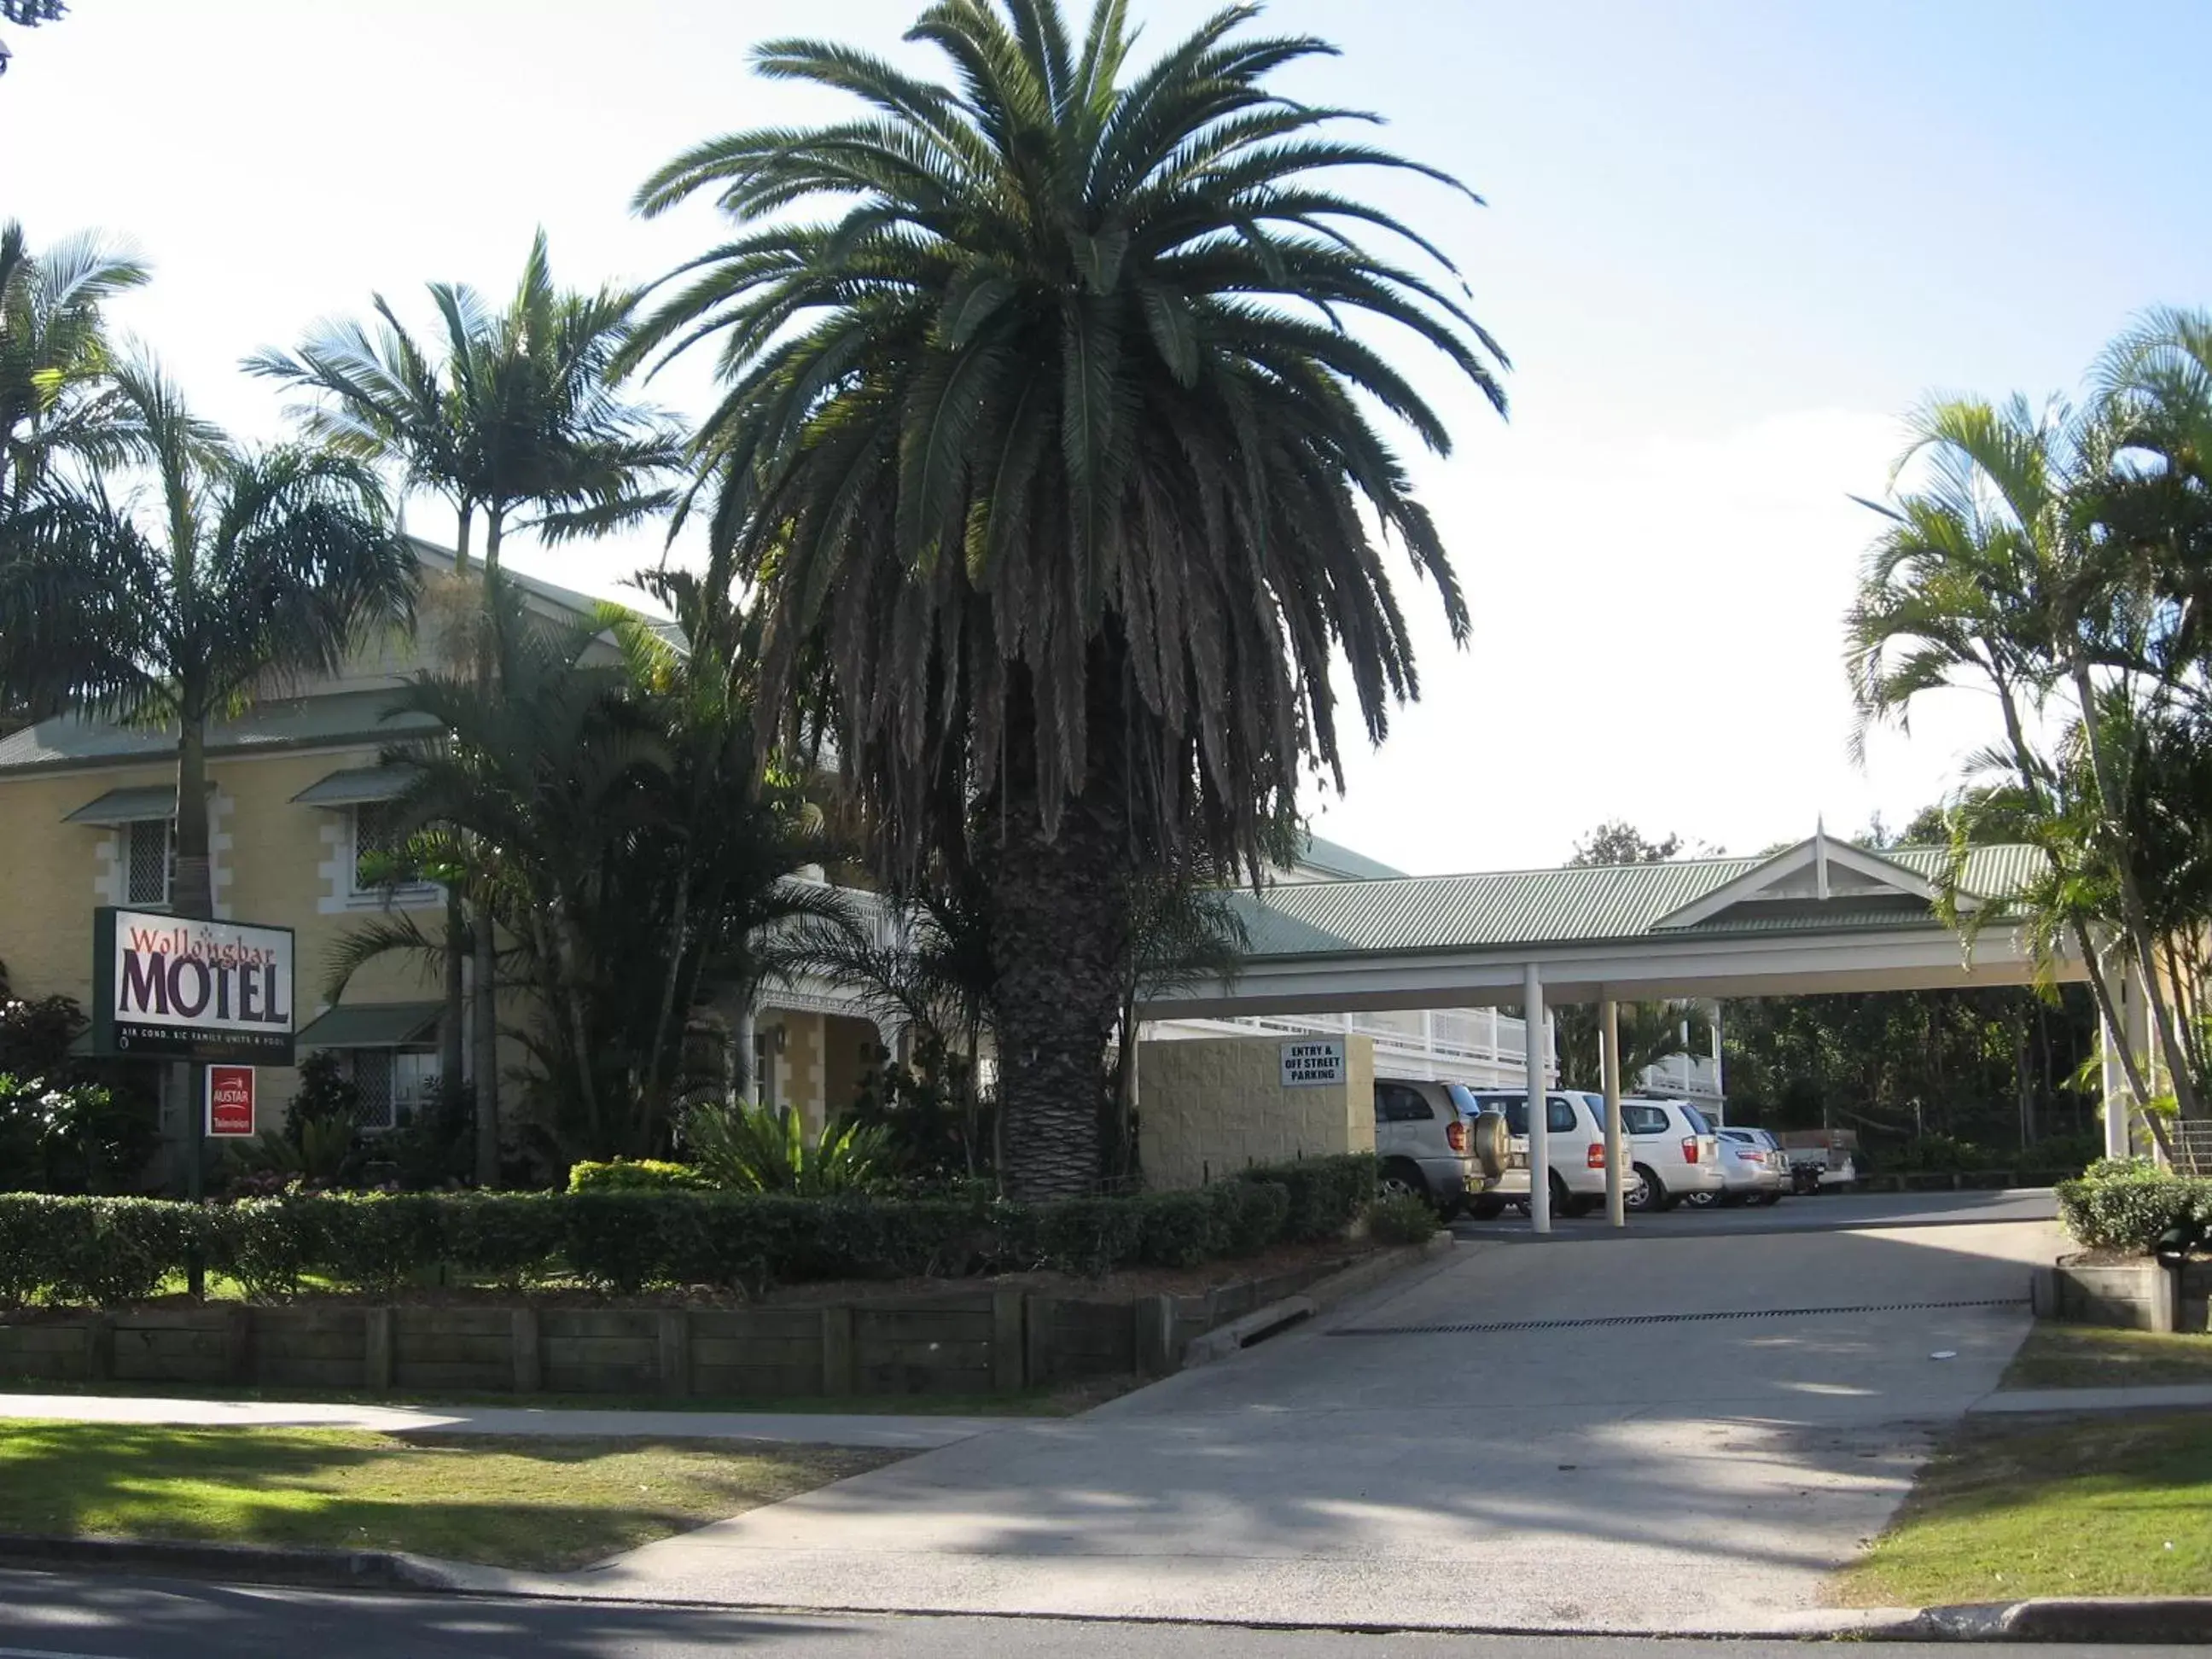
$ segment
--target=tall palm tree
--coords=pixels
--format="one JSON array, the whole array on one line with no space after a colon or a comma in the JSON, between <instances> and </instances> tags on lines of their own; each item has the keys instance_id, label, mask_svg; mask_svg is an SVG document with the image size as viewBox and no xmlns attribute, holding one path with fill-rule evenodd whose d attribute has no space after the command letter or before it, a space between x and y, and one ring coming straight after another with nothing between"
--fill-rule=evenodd
<instances>
[{"instance_id":1,"label":"tall palm tree","mask_svg":"<svg viewBox=\"0 0 2212 1659\"><path fill-rule=\"evenodd\" d=\"M73 454L95 460L114 459L120 404L106 378L112 363L102 313L106 302L147 281L148 268L135 257L91 235L78 235L33 254L18 222L0 223L0 519L22 510L56 458Z\"/></svg>"},{"instance_id":2,"label":"tall palm tree","mask_svg":"<svg viewBox=\"0 0 2212 1659\"><path fill-rule=\"evenodd\" d=\"M1898 467L1925 462L1925 483L1888 505L1869 503L1890 521L1869 551L1858 596L1846 620L1847 651L1863 731L1882 718L1908 721L1911 704L1928 691L1964 682L1994 693L2005 734L1993 758L2010 772L2020 810L2054 829L2041 837L2050 877L2062 886L2076 880L2080 847L2061 825L2084 822L2098 834L2116 879L2113 932L2145 985L2156 1036L2185 1107L2195 1115L2196 1091L2167 1006L2124 823L2126 802L2102 738L2106 724L2092 676L2096 640L2111 637L2113 575L2107 546L2084 533L2083 493L2108 461L2112 442L2108 425L2052 403L2039 411L2018 398L2002 406L1967 398L1936 401L1915 416L1913 440ZM2094 793L2069 795L2059 764L2038 744L2038 730L2051 697L2070 696ZM2108 1030L2124 1031L2088 914L2076 908L2065 919ZM2153 1097L2147 1076L2124 1042L2120 1051L2137 1101Z\"/></svg>"},{"instance_id":3,"label":"tall palm tree","mask_svg":"<svg viewBox=\"0 0 2212 1659\"><path fill-rule=\"evenodd\" d=\"M392 529L380 481L361 463L325 451L289 446L248 451L188 411L176 386L153 363L139 359L115 368L114 390L147 457L151 489L143 501L114 501L100 485L34 507L22 557L0 576L0 616L12 613L8 592L35 618L22 649L9 653L13 692L32 702L59 702L101 716L173 728L178 740L174 908L187 919L211 916L206 740L210 722L239 708L271 682L335 669L367 629L404 623L412 606L414 556Z\"/></svg>"},{"instance_id":4,"label":"tall palm tree","mask_svg":"<svg viewBox=\"0 0 2212 1659\"><path fill-rule=\"evenodd\" d=\"M669 503L659 482L681 459L673 432L653 410L623 397L615 361L627 337L636 295L606 286L590 295L556 287L544 231L538 232L513 295L496 309L465 284L434 283L428 289L443 333L432 347L416 340L381 294L373 297L375 325L341 319L322 323L295 352L270 349L246 360L246 369L310 394L302 412L308 432L364 458L397 468L405 485L442 495L454 508L457 572L469 573L477 520L483 522L483 570L488 580L498 572L505 535L519 527L552 541L603 533L643 520ZM474 957L477 1178L486 1185L496 1180L499 1141L495 943L489 915L465 916L460 895L449 890L441 1067L448 1080L462 1075L463 958ZM487 686L493 670L481 605L459 638Z\"/></svg>"},{"instance_id":5,"label":"tall palm tree","mask_svg":"<svg viewBox=\"0 0 2212 1659\"><path fill-rule=\"evenodd\" d=\"M687 1022L707 978L757 980L772 953L763 937L793 921L842 915L829 890L784 879L814 854L800 815L785 800L744 794L750 780L750 713L704 637L682 653L625 618L617 627L621 659L604 659L599 623L558 629L531 616L511 585L490 574L486 629L496 673L489 692L470 670L422 675L403 693L402 707L434 717L445 739L393 749L415 773L395 809L414 830L405 858L445 873L506 936L511 980L527 993L534 1018L521 1035L538 1065L534 1084L550 1100L549 1122L566 1157L645 1154L665 1150ZM365 921L343 939L331 965L332 994L365 962L392 951L435 957L442 948L403 915ZM702 616L676 595L687 634Z\"/></svg>"},{"instance_id":6,"label":"tall palm tree","mask_svg":"<svg viewBox=\"0 0 2212 1659\"><path fill-rule=\"evenodd\" d=\"M1391 702L1418 690L1410 640L1380 544L1395 539L1437 588L1455 639L1469 618L1439 535L1372 415L1387 410L1438 454L1449 448L1443 419L1356 324L1393 324L1501 408L1500 353L1453 291L1459 279L1432 242L1329 182L1330 169L1374 166L1451 179L1340 132L1350 114L1271 92L1277 71L1331 50L1320 40L1255 36L1250 7L1224 9L1146 66L1131 62L1126 0L1099 0L1079 40L1054 0L941 0L908 33L951 62L949 85L837 44L778 40L756 54L762 74L851 94L867 107L849 122L740 132L702 143L653 175L636 199L648 215L706 192L736 224L641 325L633 357L719 336L726 392L699 435L717 541L768 605L764 708L804 693L803 729L828 727L896 866L912 870L933 853L988 866L1011 1184L1028 1196L1082 1191L1097 1176L1103 1059L1128 954L1129 882L1192 842L1221 862L1256 863L1261 830L1294 796L1302 764L1339 765L1334 662L1345 661L1364 735L1382 738ZM1426 270L1364 248L1361 230L1393 235ZM836 216L802 222L787 210L820 202Z\"/></svg>"}]
</instances>

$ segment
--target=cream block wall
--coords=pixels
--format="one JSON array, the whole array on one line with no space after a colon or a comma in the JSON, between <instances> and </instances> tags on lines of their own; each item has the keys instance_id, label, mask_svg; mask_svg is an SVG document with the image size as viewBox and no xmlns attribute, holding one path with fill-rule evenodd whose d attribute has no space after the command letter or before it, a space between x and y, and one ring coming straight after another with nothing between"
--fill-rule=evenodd
<instances>
[{"instance_id":1,"label":"cream block wall","mask_svg":"<svg viewBox=\"0 0 2212 1659\"><path fill-rule=\"evenodd\" d=\"M1139 1045L1138 1079L1140 1155L1146 1186L1153 1189L1188 1188L1255 1164L1374 1150L1372 1040L1353 1034L1346 1038L1346 1080L1340 1085L1285 1088L1281 1082L1281 1049L1291 1038L1243 1037L1145 1042Z\"/></svg>"}]
</instances>

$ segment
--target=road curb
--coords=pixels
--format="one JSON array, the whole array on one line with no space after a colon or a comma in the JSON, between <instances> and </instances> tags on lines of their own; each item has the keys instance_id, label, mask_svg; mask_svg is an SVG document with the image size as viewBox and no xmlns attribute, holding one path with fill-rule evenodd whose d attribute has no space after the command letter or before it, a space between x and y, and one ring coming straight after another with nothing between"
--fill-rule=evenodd
<instances>
[{"instance_id":1,"label":"road curb","mask_svg":"<svg viewBox=\"0 0 2212 1659\"><path fill-rule=\"evenodd\" d=\"M27 1570L92 1569L220 1581L231 1579L347 1589L386 1590L452 1590L459 1588L454 1577L430 1560L396 1552L170 1540L0 1534L0 1568Z\"/></svg>"},{"instance_id":2,"label":"road curb","mask_svg":"<svg viewBox=\"0 0 2212 1659\"><path fill-rule=\"evenodd\" d=\"M1450 1250L1456 1240L1447 1229L1419 1244L1395 1248L1344 1268L1310 1285L1303 1292L1273 1302L1192 1340L1185 1347L1179 1369L1188 1370L1225 1358L1286 1328L1317 1316L1333 1305Z\"/></svg>"},{"instance_id":3,"label":"road curb","mask_svg":"<svg viewBox=\"0 0 2212 1659\"><path fill-rule=\"evenodd\" d=\"M1977 1642L2212 1644L2212 1597L2033 1598L2016 1601L1931 1607L1904 1620L1857 1632L1866 1639Z\"/></svg>"}]
</instances>

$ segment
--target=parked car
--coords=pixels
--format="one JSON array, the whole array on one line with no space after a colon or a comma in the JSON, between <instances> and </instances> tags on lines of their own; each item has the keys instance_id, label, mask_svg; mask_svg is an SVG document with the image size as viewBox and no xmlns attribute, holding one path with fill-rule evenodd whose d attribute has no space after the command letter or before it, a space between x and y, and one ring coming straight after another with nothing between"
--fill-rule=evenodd
<instances>
[{"instance_id":1,"label":"parked car","mask_svg":"<svg viewBox=\"0 0 2212 1659\"><path fill-rule=\"evenodd\" d=\"M1428 1200L1447 1218L1471 1202L1479 1204L1502 1177L1506 1162L1504 1123L1501 1118L1483 1125L1481 1107L1462 1085L1427 1080L1377 1079L1374 1085L1375 1127L1379 1189L1386 1194L1409 1194Z\"/></svg>"},{"instance_id":2,"label":"parked car","mask_svg":"<svg viewBox=\"0 0 2212 1659\"><path fill-rule=\"evenodd\" d=\"M1790 1184L1786 1156L1773 1138L1762 1129L1725 1127L1718 1127L1718 1152L1725 1183L1723 1197L1726 1201L1756 1203L1768 1206L1778 1202Z\"/></svg>"},{"instance_id":3,"label":"parked car","mask_svg":"<svg viewBox=\"0 0 2212 1659\"><path fill-rule=\"evenodd\" d=\"M1621 1101L1622 1131L1629 1139L1632 1164L1626 1174L1626 1204L1630 1210L1668 1209L1695 1194L1717 1195L1726 1190L1726 1178L1721 1165L1718 1138L1697 1106L1686 1101L1636 1097Z\"/></svg>"},{"instance_id":4,"label":"parked car","mask_svg":"<svg viewBox=\"0 0 2212 1659\"><path fill-rule=\"evenodd\" d=\"M1855 1160L1857 1139L1856 1132L1849 1129L1828 1130L1784 1131L1779 1137L1790 1160L1795 1191L1811 1194L1829 1188L1849 1189L1859 1180Z\"/></svg>"},{"instance_id":5,"label":"parked car","mask_svg":"<svg viewBox=\"0 0 2212 1659\"><path fill-rule=\"evenodd\" d=\"M1606 1188L1603 1097L1579 1091L1554 1091L1547 1094L1547 1157L1553 1211L1565 1217L1583 1215L1604 1204ZM1495 1216L1508 1202L1526 1206L1529 1196L1528 1097L1525 1091L1479 1090L1473 1096L1483 1110L1502 1113L1510 1137L1510 1156L1505 1173L1492 1189L1469 1202L1477 1219Z\"/></svg>"}]
</instances>

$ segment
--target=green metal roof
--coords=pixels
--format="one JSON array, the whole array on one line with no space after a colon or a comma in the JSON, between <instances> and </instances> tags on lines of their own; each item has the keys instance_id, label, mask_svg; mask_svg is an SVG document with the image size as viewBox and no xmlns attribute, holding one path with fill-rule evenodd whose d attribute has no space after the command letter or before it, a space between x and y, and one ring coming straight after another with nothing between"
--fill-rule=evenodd
<instances>
[{"instance_id":1,"label":"green metal roof","mask_svg":"<svg viewBox=\"0 0 2212 1659\"><path fill-rule=\"evenodd\" d=\"M173 819L176 815L177 791L173 784L112 789L64 816L64 823L112 827L139 822Z\"/></svg>"},{"instance_id":2,"label":"green metal roof","mask_svg":"<svg viewBox=\"0 0 2212 1659\"><path fill-rule=\"evenodd\" d=\"M342 769L332 772L291 798L294 804L331 809L392 799L401 794L417 775L416 769L404 763Z\"/></svg>"},{"instance_id":3,"label":"green metal roof","mask_svg":"<svg viewBox=\"0 0 2212 1659\"><path fill-rule=\"evenodd\" d=\"M298 1033L295 1042L300 1047L323 1048L402 1047L426 1042L435 1031L443 1011L440 1002L427 1002L341 1005L325 1012Z\"/></svg>"},{"instance_id":4,"label":"green metal roof","mask_svg":"<svg viewBox=\"0 0 2212 1659\"><path fill-rule=\"evenodd\" d=\"M1302 867L1320 871L1337 878L1370 880L1404 878L1405 872L1367 857L1341 845L1315 836L1307 835L1297 864Z\"/></svg>"},{"instance_id":5,"label":"green metal roof","mask_svg":"<svg viewBox=\"0 0 2212 1659\"><path fill-rule=\"evenodd\" d=\"M210 756L349 743L386 743L436 730L435 722L420 714L394 714L394 690L370 690L262 702L240 718L211 723L207 740ZM70 714L36 723L0 738L0 772L174 760L177 740L174 732L122 726Z\"/></svg>"},{"instance_id":6,"label":"green metal roof","mask_svg":"<svg viewBox=\"0 0 2212 1659\"><path fill-rule=\"evenodd\" d=\"M1662 919L1787 854L1769 858L1727 858L1443 876L1280 884L1257 896L1244 891L1234 899L1251 935L1253 956L1271 957L1360 951L1413 951L1628 939L1650 934ZM1708 933L1808 931L1826 928L1939 925L1930 911L1847 897L1803 910L1790 907L1765 915L1729 913L1674 932L1689 937ZM2036 849L2023 845L1974 848L1966 867L1964 886L1971 895L2000 904L2020 891L2035 869ZM1933 883L1948 868L1947 848L1906 848L1872 854Z\"/></svg>"}]
</instances>

